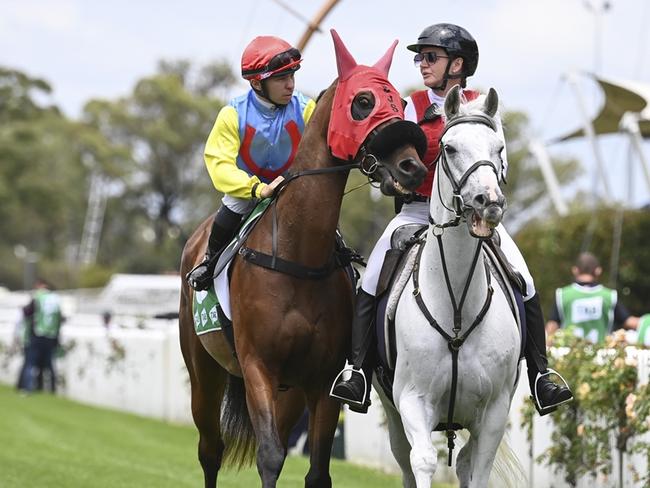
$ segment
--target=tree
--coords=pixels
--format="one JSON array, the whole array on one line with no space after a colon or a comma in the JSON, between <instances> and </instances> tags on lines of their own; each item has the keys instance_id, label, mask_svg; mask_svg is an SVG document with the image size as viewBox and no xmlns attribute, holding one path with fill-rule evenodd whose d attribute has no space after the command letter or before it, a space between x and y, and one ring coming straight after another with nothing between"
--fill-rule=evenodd
<instances>
[{"instance_id":1,"label":"tree","mask_svg":"<svg viewBox=\"0 0 650 488\"><path fill-rule=\"evenodd\" d=\"M15 70L0 67L0 234L2 238L0 245L0 281L12 287L23 285L21 265L14 257L14 247L18 246L38 254L42 268L50 268L51 279L60 283L66 280L66 270L53 263L64 263L67 256L73 256L83 220L79 208L85 208L87 169L82 162L82 152L90 147L99 152L101 138L85 125L69 121L54 105L46 103L51 90L49 83Z\"/></svg>"},{"instance_id":2,"label":"tree","mask_svg":"<svg viewBox=\"0 0 650 488\"><path fill-rule=\"evenodd\" d=\"M223 101L215 93L232 84L235 78L226 63L215 63L194 70L188 61L168 62L163 61L159 65L157 74L138 80L131 94L115 101L92 100L84 108L84 120L95 127L115 145L127 151L129 156L122 164L124 176L116 182L115 189L118 199L111 201L107 213L106 230L101 249L108 260L121 258L123 264L131 269L142 267L145 256L149 256L146 270L153 271L176 268L182 245L193 225L213 210L217 199L203 162L203 146ZM128 254L132 252L141 259L130 260Z\"/></svg>"},{"instance_id":3,"label":"tree","mask_svg":"<svg viewBox=\"0 0 650 488\"><path fill-rule=\"evenodd\" d=\"M610 278L607 264L611 256L613 228L616 210L603 207L593 214L589 212L574 213L566 217L540 220L531 222L519 231L516 237L517 242L535 279L535 285L546 310L550 309L555 289L572 281L570 269L581 249L581 245L591 219L597 219L590 249L600 260L604 270L603 283L607 284ZM650 225L650 213L646 210L629 210L624 212L624 218L618 280L619 297L631 312L638 315L650 312L650 261L650 250L647 245L647 230Z\"/></svg>"}]
</instances>

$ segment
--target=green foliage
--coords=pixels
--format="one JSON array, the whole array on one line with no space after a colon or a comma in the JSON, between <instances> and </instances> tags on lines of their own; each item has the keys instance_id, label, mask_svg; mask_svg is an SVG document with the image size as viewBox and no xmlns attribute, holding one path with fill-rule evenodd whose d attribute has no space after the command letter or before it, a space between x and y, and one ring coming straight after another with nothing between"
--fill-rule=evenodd
<instances>
[{"instance_id":1,"label":"green foliage","mask_svg":"<svg viewBox=\"0 0 650 488\"><path fill-rule=\"evenodd\" d=\"M566 483L575 487L580 478L589 475L612 475L612 437L619 452L642 452L647 459L650 454L650 443L642 440L638 437L650 431L650 387L646 384L638 385L638 372L634 349L629 349L621 331L609 337L604 344L595 345L576 337L569 331L561 330L554 335L554 345L560 348L550 360L551 367L559 371L574 389L575 399L569 405L562 407L551 416L553 428L550 447L538 458L538 462L544 461L563 473ZM530 440L534 407L529 403L521 425L526 428ZM643 475L636 473L637 478L650 481L647 472Z\"/></svg>"},{"instance_id":2,"label":"green foliage","mask_svg":"<svg viewBox=\"0 0 650 488\"><path fill-rule=\"evenodd\" d=\"M194 70L188 61L160 62L158 73L138 81L131 94L116 101L92 100L85 106L84 119L99 130L114 145L122 148L129 155L123 162L119 188L106 213L105 231L99 258L134 272L158 272L177 268L178 260L185 239L197 222L213 211L218 197L207 174L203 160L203 147L218 112L224 102L214 93L234 82L234 75L224 63L214 64Z\"/></svg>"},{"instance_id":3,"label":"green foliage","mask_svg":"<svg viewBox=\"0 0 650 488\"><path fill-rule=\"evenodd\" d=\"M563 218L556 218L532 222L518 232L516 240L535 279L535 284L546 310L550 309L554 296L555 289L569 283L573 280L570 270L581 249L590 222L593 218L595 224L589 250L599 258L604 271L602 282L606 284L612 284L608 266L612 251L612 233L617 210L609 208L601 208L594 215L590 212L575 213ZM650 226L650 212L643 210L626 210L624 214L623 229L618 278L616 287L619 291L619 300L623 301L630 312L639 315L647 312L650 308L650 249L647 245L647 230Z\"/></svg>"}]
</instances>

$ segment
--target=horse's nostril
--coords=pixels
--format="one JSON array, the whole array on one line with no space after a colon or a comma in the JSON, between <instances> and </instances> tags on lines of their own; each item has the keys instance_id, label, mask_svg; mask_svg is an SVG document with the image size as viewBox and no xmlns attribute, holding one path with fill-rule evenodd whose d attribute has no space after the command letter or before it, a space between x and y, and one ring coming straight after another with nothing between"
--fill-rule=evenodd
<instances>
[{"instance_id":1,"label":"horse's nostril","mask_svg":"<svg viewBox=\"0 0 650 488\"><path fill-rule=\"evenodd\" d=\"M487 202L487 199L485 195L481 194L478 195L474 197L474 201L477 206L485 206Z\"/></svg>"},{"instance_id":2,"label":"horse's nostril","mask_svg":"<svg viewBox=\"0 0 650 488\"><path fill-rule=\"evenodd\" d=\"M417 164L413 158L406 158L408 159L401 160L398 164L398 168L403 172L409 174L413 172L416 168Z\"/></svg>"}]
</instances>

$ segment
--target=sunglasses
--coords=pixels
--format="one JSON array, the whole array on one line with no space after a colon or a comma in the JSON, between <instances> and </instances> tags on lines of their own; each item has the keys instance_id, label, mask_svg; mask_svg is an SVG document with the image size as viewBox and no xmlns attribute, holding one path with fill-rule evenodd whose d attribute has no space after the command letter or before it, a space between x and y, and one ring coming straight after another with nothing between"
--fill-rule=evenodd
<instances>
[{"instance_id":1,"label":"sunglasses","mask_svg":"<svg viewBox=\"0 0 650 488\"><path fill-rule=\"evenodd\" d=\"M427 64L431 65L436 63L440 58L448 59L450 56L441 56L434 52L427 52L425 53L419 53L415 54L414 59L414 63L416 67L419 67L422 62L426 60Z\"/></svg>"}]
</instances>

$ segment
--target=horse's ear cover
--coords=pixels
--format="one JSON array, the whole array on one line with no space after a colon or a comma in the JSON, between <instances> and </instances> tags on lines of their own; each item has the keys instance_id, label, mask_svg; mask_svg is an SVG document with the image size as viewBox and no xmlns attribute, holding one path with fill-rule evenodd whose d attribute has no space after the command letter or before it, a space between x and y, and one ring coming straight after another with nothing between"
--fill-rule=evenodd
<instances>
[{"instance_id":1,"label":"horse's ear cover","mask_svg":"<svg viewBox=\"0 0 650 488\"><path fill-rule=\"evenodd\" d=\"M333 39L337 65L337 69L339 80L342 81L348 78L350 74L357 65L357 63L344 44L337 32L333 29L330 30Z\"/></svg>"}]
</instances>

